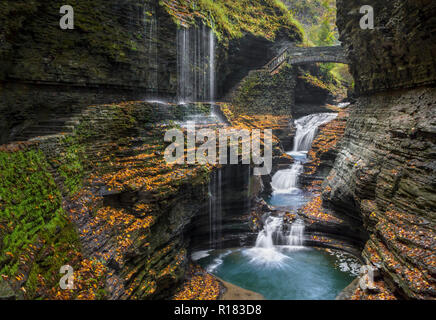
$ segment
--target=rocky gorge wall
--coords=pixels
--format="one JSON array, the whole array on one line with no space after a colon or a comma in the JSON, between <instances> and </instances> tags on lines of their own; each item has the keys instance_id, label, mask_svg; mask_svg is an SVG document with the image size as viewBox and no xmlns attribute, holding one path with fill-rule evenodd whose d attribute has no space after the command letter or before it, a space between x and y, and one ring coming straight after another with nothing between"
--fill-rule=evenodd
<instances>
[{"instance_id":1,"label":"rocky gorge wall","mask_svg":"<svg viewBox=\"0 0 436 320\"><path fill-rule=\"evenodd\" d=\"M361 290L356 284L348 298L361 299L378 299L401 298L436 299L436 266L435 251L436 247L435 148L436 136L434 115L436 98L436 63L434 59L435 41L434 36L436 4L431 1L367 1L363 4L374 5L375 30L361 30L359 26L361 1L346 1L338 0L338 25L341 37L352 62L351 69L356 81L356 90L360 95L352 108L345 132L334 167L323 186L323 205L337 212L344 219L368 234L369 239L362 253L366 263L377 268L376 291Z\"/></svg>"},{"instance_id":2,"label":"rocky gorge wall","mask_svg":"<svg viewBox=\"0 0 436 320\"><path fill-rule=\"evenodd\" d=\"M201 106L186 107L153 105L141 102L93 106L82 111L71 134L48 135L31 141L4 145L0 148L0 170L2 177L0 185L0 225L1 247L0 272L3 276L0 282L0 298L53 299L140 299L169 298L184 277L188 259L188 238L184 236L185 229L195 215L203 209L202 203L206 202L210 170L203 166L167 166L163 157L164 143L162 121L182 120L187 112L198 113L211 111ZM76 290L61 290L59 286L59 267L69 265L74 268Z\"/></svg>"},{"instance_id":3,"label":"rocky gorge wall","mask_svg":"<svg viewBox=\"0 0 436 320\"><path fill-rule=\"evenodd\" d=\"M254 12L245 12L240 2L236 7L220 1L218 5L223 11L216 12L216 6L208 7L197 6L195 1L173 0L168 1L146 0L96 1L91 2L74 0L69 3L74 9L75 30L61 30L59 26L61 1L36 1L28 2L7 0L0 3L0 99L0 143L22 139L25 129L37 125L38 121L56 118L67 118L87 105L135 100L157 99L177 100L180 93L180 67L178 29L213 29L216 39L216 69L219 75L216 84L218 93L223 96L228 89L227 85L240 81L254 65L265 63L274 56L274 42L300 40L301 35L290 13L281 9L275 3L258 0L253 5ZM186 43L191 47L187 52L194 57L187 57L186 61L199 61L198 65L187 65L195 75L196 80L203 72L204 59L197 59L201 48L192 46L192 41ZM260 19L255 12L261 8L268 13ZM236 14L241 19L237 23L227 18ZM198 87L198 83L188 83L187 88Z\"/></svg>"},{"instance_id":4,"label":"rocky gorge wall","mask_svg":"<svg viewBox=\"0 0 436 320\"><path fill-rule=\"evenodd\" d=\"M65 3L61 1L49 1L18 2L7 0L0 5L1 35L2 44L0 48L1 65L0 74L1 97L0 112L0 142L8 141L30 122L55 114L69 114L73 110L95 103L105 103L139 99L151 96L174 96L177 91L177 68L175 35L177 27L169 16L155 0L125 1L72 1L68 3L75 9L75 30L61 30L59 23L61 16L58 9Z\"/></svg>"}]
</instances>

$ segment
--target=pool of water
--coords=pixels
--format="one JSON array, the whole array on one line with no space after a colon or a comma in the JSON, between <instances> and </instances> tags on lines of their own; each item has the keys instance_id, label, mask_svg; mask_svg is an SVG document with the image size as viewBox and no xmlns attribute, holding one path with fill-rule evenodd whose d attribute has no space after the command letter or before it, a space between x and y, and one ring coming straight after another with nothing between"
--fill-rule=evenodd
<instances>
[{"instance_id":1,"label":"pool of water","mask_svg":"<svg viewBox=\"0 0 436 320\"><path fill-rule=\"evenodd\" d=\"M255 292L262 294L268 300L333 300L357 276L360 266L359 261L352 256L340 251L304 247L304 222L298 218L289 228L283 228L283 217L271 215L265 218L263 229L259 233L255 246L251 248L241 248L222 250L214 250L195 252L191 257L208 271L226 281ZM271 206L278 207L294 213L313 197L314 195L301 189L299 185L299 176L304 170L303 165L307 160L307 154L319 126L333 119L337 115L327 114L316 114L298 119L295 123L297 130L294 141L295 150L287 153L295 160L288 168L280 170L273 175L271 185L273 192L266 200Z\"/></svg>"},{"instance_id":2,"label":"pool of water","mask_svg":"<svg viewBox=\"0 0 436 320\"><path fill-rule=\"evenodd\" d=\"M232 283L241 287L262 294L267 300L330 300L335 298L356 276L360 266L358 260L347 254L335 251L328 252L324 250L311 248L299 248L280 246L275 246L275 250L260 248L243 248L223 250L207 251L194 255L200 265L213 274L228 282Z\"/></svg>"},{"instance_id":3,"label":"pool of water","mask_svg":"<svg viewBox=\"0 0 436 320\"><path fill-rule=\"evenodd\" d=\"M272 193L270 196L265 198L265 201L270 205L276 207L286 207L288 211L295 211L305 205L314 196L310 193L300 190L296 190L291 193Z\"/></svg>"}]
</instances>

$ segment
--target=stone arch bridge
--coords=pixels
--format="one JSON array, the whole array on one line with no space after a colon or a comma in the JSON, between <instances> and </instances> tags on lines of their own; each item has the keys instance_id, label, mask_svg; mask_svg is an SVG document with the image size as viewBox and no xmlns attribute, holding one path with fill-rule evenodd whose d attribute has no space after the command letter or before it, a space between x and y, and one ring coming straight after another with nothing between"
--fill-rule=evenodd
<instances>
[{"instance_id":1,"label":"stone arch bridge","mask_svg":"<svg viewBox=\"0 0 436 320\"><path fill-rule=\"evenodd\" d=\"M338 63L349 64L349 61L342 46L316 47L298 47L290 46L283 51L266 65L266 67L271 73L277 69L286 62L290 63L291 65L295 65L308 63L315 62L329 62Z\"/></svg>"}]
</instances>

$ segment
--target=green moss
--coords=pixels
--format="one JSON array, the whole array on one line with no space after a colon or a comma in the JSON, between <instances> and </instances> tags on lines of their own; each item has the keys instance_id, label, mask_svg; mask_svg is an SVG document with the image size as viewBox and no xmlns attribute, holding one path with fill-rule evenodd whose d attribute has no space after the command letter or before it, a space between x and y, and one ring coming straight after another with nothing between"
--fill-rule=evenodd
<instances>
[{"instance_id":1,"label":"green moss","mask_svg":"<svg viewBox=\"0 0 436 320\"><path fill-rule=\"evenodd\" d=\"M75 265L78 257L76 253L80 251L79 239L75 229L72 224L63 219L58 226L59 233L50 238L46 239L48 243L38 254L36 258L37 263L33 264L27 279L25 286L26 292L28 297L31 298L41 297L41 289L45 287L48 289L57 287L62 274L59 273L60 268L64 265Z\"/></svg>"},{"instance_id":2,"label":"green moss","mask_svg":"<svg viewBox=\"0 0 436 320\"><path fill-rule=\"evenodd\" d=\"M63 179L63 184L67 192L71 195L75 194L81 188L85 172L84 171L84 160L86 159L85 148L83 145L79 144L75 138L71 137L67 137L67 138L63 140L62 145L59 147L64 149L63 155L56 160L60 163L60 165L57 170L59 174Z\"/></svg>"},{"instance_id":3,"label":"green moss","mask_svg":"<svg viewBox=\"0 0 436 320\"><path fill-rule=\"evenodd\" d=\"M195 24L195 18L199 18L204 21L215 33L220 40L238 38L242 37L245 33L250 33L273 41L280 29L287 29L290 37L301 40L305 34L300 24L293 16L281 0L241 0L237 1L229 0L199 0L195 1L183 0L172 1L166 0L161 0L160 4L166 8L169 13L173 15L176 22L181 23L181 16L185 22Z\"/></svg>"},{"instance_id":4,"label":"green moss","mask_svg":"<svg viewBox=\"0 0 436 320\"><path fill-rule=\"evenodd\" d=\"M30 271L30 275L25 285L29 290L28 295L34 295L36 288L37 274L41 274L43 269L56 276L59 271L53 273L58 264L67 262L65 247L74 246L77 240L76 232L63 214L61 194L48 170L48 164L42 152L30 149L11 153L5 152L0 152L0 173L2 178L0 182L0 273L12 277L17 277L22 281L20 275ZM35 255L40 257L35 259Z\"/></svg>"}]
</instances>

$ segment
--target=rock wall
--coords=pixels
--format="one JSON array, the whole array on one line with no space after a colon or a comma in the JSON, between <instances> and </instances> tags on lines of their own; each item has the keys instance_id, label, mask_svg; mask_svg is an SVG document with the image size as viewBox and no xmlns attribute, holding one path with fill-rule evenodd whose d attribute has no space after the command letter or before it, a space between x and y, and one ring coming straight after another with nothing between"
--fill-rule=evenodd
<instances>
[{"instance_id":1,"label":"rock wall","mask_svg":"<svg viewBox=\"0 0 436 320\"><path fill-rule=\"evenodd\" d=\"M180 43L177 30L181 28L213 29L216 34L216 66L217 76L215 96L223 96L251 70L263 65L274 56L282 43L288 41L299 41L302 35L290 13L273 2L257 1L253 13L240 4L229 6L221 1L209 9L206 2L198 6L174 0L160 1L156 0L90 1L73 0L69 3L75 10L75 30L61 30L59 26L61 1L36 1L28 2L7 0L0 4L0 119L0 143L16 140L28 135L21 134L27 127L38 126L37 122L57 118L66 118L83 107L93 104L160 98L175 100L185 79L179 76L180 54ZM201 49L199 40L204 34L187 42L189 56L185 60L199 62L185 67L195 74L191 83L185 84L188 88L204 86L199 80L204 72L205 59L198 59L201 50L209 51L209 47ZM227 18L236 14L242 20L237 22ZM260 19L255 10L263 10L267 13ZM208 100L203 92L201 100ZM198 45L191 43L196 39Z\"/></svg>"},{"instance_id":2,"label":"rock wall","mask_svg":"<svg viewBox=\"0 0 436 320\"><path fill-rule=\"evenodd\" d=\"M351 1L337 0L338 9L337 22L340 33L340 39L348 52L348 56L353 66L352 71L355 81L357 93L363 93L409 87L415 87L419 85L435 83L436 76L435 59L436 45L434 29L436 24L436 6L434 1L428 0L361 1L355 0ZM364 30L360 28L359 20L364 16L358 12L363 5L371 5L374 9L374 30Z\"/></svg>"},{"instance_id":3,"label":"rock wall","mask_svg":"<svg viewBox=\"0 0 436 320\"><path fill-rule=\"evenodd\" d=\"M313 113L330 112L324 105L334 100L334 94L331 88L322 81L319 66L315 65L306 65L302 67L287 65L283 65L279 69L272 73L265 69L260 69L252 71L239 83L235 90L230 92L232 102L242 113L251 114L263 114L286 115L296 119Z\"/></svg>"},{"instance_id":4,"label":"rock wall","mask_svg":"<svg viewBox=\"0 0 436 320\"><path fill-rule=\"evenodd\" d=\"M238 88L233 95L233 103L241 113L252 114L291 115L291 110L295 101L294 92L296 84L296 78L291 66L286 66L277 73L272 74L267 70L259 70L253 71L243 80Z\"/></svg>"},{"instance_id":5,"label":"rock wall","mask_svg":"<svg viewBox=\"0 0 436 320\"><path fill-rule=\"evenodd\" d=\"M375 6L375 30L360 30L358 15L361 1L340 1L338 3L338 24L342 38L352 60L351 69L356 81L356 89L360 94L352 109L334 168L323 186L323 200L325 205L368 234L369 239L362 254L367 263L376 267L380 275L376 278L377 290L371 292L356 289L352 298L363 299L415 298L422 299L436 299L435 250L436 246L435 149L436 136L434 110L436 91L430 84L436 82L436 66L433 53L435 48L434 33L436 4L431 1L367 1L363 3Z\"/></svg>"},{"instance_id":6,"label":"rock wall","mask_svg":"<svg viewBox=\"0 0 436 320\"><path fill-rule=\"evenodd\" d=\"M165 146L163 138L164 131L158 123L165 121L181 121L189 108L195 113L201 112L202 108L154 105L139 102L96 106L87 108L79 114L71 134L49 135L35 139L31 142L5 145L0 147L0 173L3 178L0 185L0 247L1 253L0 270L3 277L0 281L0 288L10 288L0 293L0 297L35 299L146 299L169 298L184 277L188 259L188 238L184 233L192 218L201 210L208 197L207 188L210 171L204 167L167 166L163 157ZM59 268L67 264L74 268L76 290L61 290Z\"/></svg>"},{"instance_id":7,"label":"rock wall","mask_svg":"<svg viewBox=\"0 0 436 320\"><path fill-rule=\"evenodd\" d=\"M58 10L65 3L61 1L36 1L25 3L7 0L1 3L0 18L1 24L0 37L1 41L0 54L2 62L0 72L0 142L6 142L29 121L49 115L65 112L95 103L115 102L130 99L143 99L148 96L174 96L177 91L176 25L167 13L161 8L156 0L121 1L69 1L75 12L75 30L61 30L59 26L61 15Z\"/></svg>"}]
</instances>

